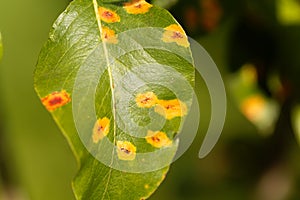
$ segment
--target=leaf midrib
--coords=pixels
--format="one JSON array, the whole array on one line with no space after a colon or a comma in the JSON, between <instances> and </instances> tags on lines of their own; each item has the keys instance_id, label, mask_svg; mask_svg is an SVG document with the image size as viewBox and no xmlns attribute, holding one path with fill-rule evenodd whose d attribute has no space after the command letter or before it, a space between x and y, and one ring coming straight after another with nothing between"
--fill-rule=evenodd
<instances>
[{"instance_id":1,"label":"leaf midrib","mask_svg":"<svg viewBox=\"0 0 300 200\"><path fill-rule=\"evenodd\" d=\"M102 25L98 9L99 7L97 0L93 0L94 11L96 16L97 22L98 27L101 41L103 46L104 55L106 59L107 68L109 76L110 85L111 93L112 104L113 120L113 143L115 146L116 140L116 123L115 119L116 115L115 97L114 92L113 82L112 69L110 65L109 60L108 52L106 44L102 39L102 34L103 30L102 29ZM109 167L108 177L106 185L101 199L103 200L107 191L109 185L110 179L112 173L112 169L113 168ZM114 149L112 151L112 159L110 165L114 164L113 163Z\"/></svg>"}]
</instances>

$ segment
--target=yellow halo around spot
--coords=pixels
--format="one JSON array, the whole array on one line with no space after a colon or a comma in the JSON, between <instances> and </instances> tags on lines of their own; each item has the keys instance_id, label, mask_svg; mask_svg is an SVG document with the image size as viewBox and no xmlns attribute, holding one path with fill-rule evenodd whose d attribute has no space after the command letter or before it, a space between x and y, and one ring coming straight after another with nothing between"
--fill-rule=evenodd
<instances>
[{"instance_id":1,"label":"yellow halo around spot","mask_svg":"<svg viewBox=\"0 0 300 200\"><path fill-rule=\"evenodd\" d=\"M166 147L171 145L172 143L172 142L165 133L160 131L154 132L150 130L149 130L147 134L146 139L147 143L148 143L157 148Z\"/></svg>"},{"instance_id":2,"label":"yellow halo around spot","mask_svg":"<svg viewBox=\"0 0 300 200\"><path fill-rule=\"evenodd\" d=\"M180 26L176 24L173 24L165 28L165 32L163 34L162 40L167 43L175 42L176 43L181 46L185 47L189 47L190 44L189 43L186 35L184 31Z\"/></svg>"},{"instance_id":3,"label":"yellow halo around spot","mask_svg":"<svg viewBox=\"0 0 300 200\"><path fill-rule=\"evenodd\" d=\"M61 92L56 91L48 95L41 99L42 103L46 108L49 111L53 111L60 107L64 106L65 105L71 101L70 95L64 90L60 91Z\"/></svg>"},{"instance_id":4,"label":"yellow halo around spot","mask_svg":"<svg viewBox=\"0 0 300 200\"><path fill-rule=\"evenodd\" d=\"M132 14L142 14L147 13L152 6L152 5L143 0L131 0L133 1L124 4L124 9L125 9L127 13Z\"/></svg>"},{"instance_id":5,"label":"yellow halo around spot","mask_svg":"<svg viewBox=\"0 0 300 200\"><path fill-rule=\"evenodd\" d=\"M175 117L181 117L186 115L187 113L187 107L185 103L177 99L172 99L174 100L159 100L157 105L155 107L155 112L163 116L167 119L169 120L174 118Z\"/></svg>"},{"instance_id":6,"label":"yellow halo around spot","mask_svg":"<svg viewBox=\"0 0 300 200\"><path fill-rule=\"evenodd\" d=\"M107 117L103 117L105 118L99 119L97 120L95 124L93 129L93 133L92 138L94 143L97 143L105 137L109 132L110 121Z\"/></svg>"},{"instance_id":7,"label":"yellow halo around spot","mask_svg":"<svg viewBox=\"0 0 300 200\"><path fill-rule=\"evenodd\" d=\"M127 141L117 141L117 154L119 159L121 160L125 160L130 161L135 159L136 155L136 148L131 142Z\"/></svg>"},{"instance_id":8,"label":"yellow halo around spot","mask_svg":"<svg viewBox=\"0 0 300 200\"><path fill-rule=\"evenodd\" d=\"M120 22L120 16L115 12L109 9L103 7L99 7L98 10L100 19L105 22L110 23Z\"/></svg>"},{"instance_id":9,"label":"yellow halo around spot","mask_svg":"<svg viewBox=\"0 0 300 200\"><path fill-rule=\"evenodd\" d=\"M118 42L117 35L116 37L115 31L107 27L102 27L102 32L101 37L102 35L102 40L108 43L117 44Z\"/></svg>"},{"instance_id":10,"label":"yellow halo around spot","mask_svg":"<svg viewBox=\"0 0 300 200\"><path fill-rule=\"evenodd\" d=\"M136 103L138 107L145 108L149 108L153 106L157 103L158 99L156 95L152 92L145 92L147 93L139 94L136 96Z\"/></svg>"}]
</instances>

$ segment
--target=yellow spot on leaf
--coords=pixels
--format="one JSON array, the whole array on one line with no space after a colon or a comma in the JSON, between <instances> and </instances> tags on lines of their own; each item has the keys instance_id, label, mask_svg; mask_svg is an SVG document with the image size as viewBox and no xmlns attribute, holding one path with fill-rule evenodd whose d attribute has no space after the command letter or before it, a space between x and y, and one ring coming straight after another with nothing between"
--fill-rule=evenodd
<instances>
[{"instance_id":1,"label":"yellow spot on leaf","mask_svg":"<svg viewBox=\"0 0 300 200\"><path fill-rule=\"evenodd\" d=\"M115 31L107 27L102 27L102 40L108 43L117 44L118 42L117 35L116 37Z\"/></svg>"},{"instance_id":2,"label":"yellow spot on leaf","mask_svg":"<svg viewBox=\"0 0 300 200\"><path fill-rule=\"evenodd\" d=\"M147 184L145 184L144 187L145 189L149 189L149 185Z\"/></svg>"},{"instance_id":3,"label":"yellow spot on leaf","mask_svg":"<svg viewBox=\"0 0 300 200\"><path fill-rule=\"evenodd\" d=\"M94 126L93 131L93 136L92 134L93 141L94 143L98 143L102 138L103 140L103 137L107 136L107 135L109 132L110 121L107 117L103 117L105 118L99 119L97 120Z\"/></svg>"},{"instance_id":4,"label":"yellow spot on leaf","mask_svg":"<svg viewBox=\"0 0 300 200\"><path fill-rule=\"evenodd\" d=\"M48 111L52 111L56 109L65 105L71 101L70 95L64 90L63 90L60 92L56 91L52 93L41 99L41 100L43 104L46 108Z\"/></svg>"},{"instance_id":5,"label":"yellow spot on leaf","mask_svg":"<svg viewBox=\"0 0 300 200\"><path fill-rule=\"evenodd\" d=\"M177 99L172 99L174 100L159 100L158 103L155 108L155 112L163 116L167 119L169 120L175 117L181 117L187 114L187 107L185 103Z\"/></svg>"},{"instance_id":6,"label":"yellow spot on leaf","mask_svg":"<svg viewBox=\"0 0 300 200\"><path fill-rule=\"evenodd\" d=\"M138 94L136 97L136 103L138 107L147 108L149 108L153 106L157 103L158 99L156 95L152 92L147 92L143 94Z\"/></svg>"},{"instance_id":7,"label":"yellow spot on leaf","mask_svg":"<svg viewBox=\"0 0 300 200\"><path fill-rule=\"evenodd\" d=\"M262 112L264 112L266 105L266 101L263 96L259 95L254 95L244 100L241 104L241 110L242 112L248 119L252 121L256 121L257 118L261 116Z\"/></svg>"},{"instance_id":8,"label":"yellow spot on leaf","mask_svg":"<svg viewBox=\"0 0 300 200\"><path fill-rule=\"evenodd\" d=\"M189 47L189 43L186 35L184 31L180 26L176 24L173 24L165 28L165 31L163 35L162 40L167 43L175 42L179 45L185 47Z\"/></svg>"},{"instance_id":9,"label":"yellow spot on leaf","mask_svg":"<svg viewBox=\"0 0 300 200\"><path fill-rule=\"evenodd\" d=\"M131 0L133 1L124 4L124 9L128 12L126 13L133 14L142 14L147 13L152 6L152 5L148 3L144 0Z\"/></svg>"},{"instance_id":10,"label":"yellow spot on leaf","mask_svg":"<svg viewBox=\"0 0 300 200\"><path fill-rule=\"evenodd\" d=\"M148 143L157 148L166 147L171 145L172 143L172 142L165 133L160 131L154 132L150 130L149 130L147 134L146 139L147 143Z\"/></svg>"},{"instance_id":11,"label":"yellow spot on leaf","mask_svg":"<svg viewBox=\"0 0 300 200\"><path fill-rule=\"evenodd\" d=\"M136 156L136 148L131 142L127 141L117 141L117 154L120 160L134 160Z\"/></svg>"},{"instance_id":12,"label":"yellow spot on leaf","mask_svg":"<svg viewBox=\"0 0 300 200\"><path fill-rule=\"evenodd\" d=\"M99 10L100 19L105 22L110 23L120 22L120 18L119 15L115 12L109 9L103 7L99 7L98 12Z\"/></svg>"}]
</instances>

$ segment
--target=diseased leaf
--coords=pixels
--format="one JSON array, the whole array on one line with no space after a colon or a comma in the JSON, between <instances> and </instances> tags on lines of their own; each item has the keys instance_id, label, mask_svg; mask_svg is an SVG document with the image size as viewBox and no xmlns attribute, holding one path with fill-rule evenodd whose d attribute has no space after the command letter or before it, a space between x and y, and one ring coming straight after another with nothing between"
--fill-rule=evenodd
<instances>
[{"instance_id":1,"label":"diseased leaf","mask_svg":"<svg viewBox=\"0 0 300 200\"><path fill-rule=\"evenodd\" d=\"M41 51L35 73L35 88L45 108L49 111L69 142L80 166L79 171L74 180L73 187L77 199L145 199L151 195L163 180L174 157L178 146L179 140L175 137L182 127L182 123L190 108L193 93L192 88L194 81L194 68L187 37L182 29L175 20L166 10L153 6L145 1L133 1L125 3L110 3L93 0L74 0L59 17L54 24L48 41Z\"/></svg>"}]
</instances>

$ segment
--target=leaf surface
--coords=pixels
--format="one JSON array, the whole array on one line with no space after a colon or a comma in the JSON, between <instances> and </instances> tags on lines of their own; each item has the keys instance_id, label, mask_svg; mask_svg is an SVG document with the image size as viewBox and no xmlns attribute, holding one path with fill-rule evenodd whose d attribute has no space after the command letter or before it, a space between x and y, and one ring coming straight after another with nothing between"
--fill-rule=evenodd
<instances>
[{"instance_id":1,"label":"leaf surface","mask_svg":"<svg viewBox=\"0 0 300 200\"><path fill-rule=\"evenodd\" d=\"M126 3L89 0L74 0L59 17L54 24L47 42L41 51L34 77L35 89L43 104L53 117L67 139L79 163L79 171L73 182L74 191L77 199L145 199L153 193L163 180L175 155L179 141L176 137L189 110L192 99L192 86L194 82L194 70L192 57L187 38L184 32L173 17L165 10L151 5L144 1L135 1Z\"/></svg>"}]
</instances>

